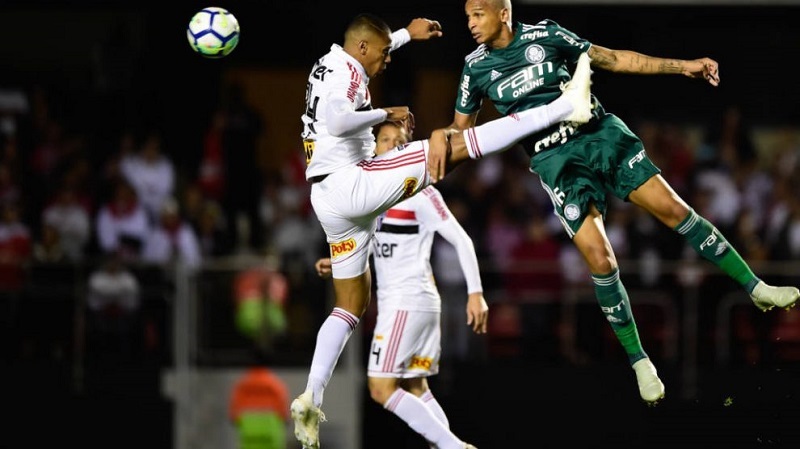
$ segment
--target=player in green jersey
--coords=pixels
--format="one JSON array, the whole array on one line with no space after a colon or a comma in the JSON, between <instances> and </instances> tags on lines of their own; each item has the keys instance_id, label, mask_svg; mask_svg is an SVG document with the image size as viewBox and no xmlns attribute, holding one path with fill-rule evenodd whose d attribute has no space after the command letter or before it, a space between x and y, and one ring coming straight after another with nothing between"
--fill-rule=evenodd
<instances>
[{"instance_id":1,"label":"player in green jersey","mask_svg":"<svg viewBox=\"0 0 800 449\"><path fill-rule=\"evenodd\" d=\"M525 139L522 144L530 158L530 169L538 174L568 235L581 253L591 273L598 302L625 351L634 370L642 399L651 405L664 397L664 387L653 364L642 347L626 290L620 280L618 264L604 228L603 222L609 193L643 208L664 224L683 236L692 248L727 274L747 291L757 307L765 311L775 307L788 308L794 305L800 295L796 287L773 287L761 281L715 226L699 215L670 187L648 156L642 142L619 117L605 111L594 97L594 119L583 125L564 122L552 126ZM589 54L592 68L627 74L674 74L704 80L713 86L719 85L718 63L710 58L687 60L658 58L627 50L615 50L595 45L549 19L533 24L513 22L510 0L467 0L465 6L469 30L479 47L467 56L458 88L452 129L466 129L475 125L483 100L488 98L501 114L508 115L550 102L560 94L560 85L570 79L570 68L582 53Z\"/></svg>"}]
</instances>

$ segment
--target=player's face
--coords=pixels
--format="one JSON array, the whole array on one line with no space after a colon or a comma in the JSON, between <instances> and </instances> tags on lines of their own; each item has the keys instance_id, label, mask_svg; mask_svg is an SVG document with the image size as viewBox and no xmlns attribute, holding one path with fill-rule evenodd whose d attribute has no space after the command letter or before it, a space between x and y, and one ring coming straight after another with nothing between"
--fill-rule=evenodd
<instances>
[{"instance_id":1,"label":"player's face","mask_svg":"<svg viewBox=\"0 0 800 449\"><path fill-rule=\"evenodd\" d=\"M391 60L390 52L391 44L390 36L386 36L375 36L371 37L366 46L366 52L361 60L367 75L371 78L383 72Z\"/></svg>"},{"instance_id":2,"label":"player's face","mask_svg":"<svg viewBox=\"0 0 800 449\"><path fill-rule=\"evenodd\" d=\"M397 146L404 144L408 142L408 135L403 127L392 124L385 124L380 128L376 137L375 155L380 155Z\"/></svg>"},{"instance_id":3,"label":"player's face","mask_svg":"<svg viewBox=\"0 0 800 449\"><path fill-rule=\"evenodd\" d=\"M486 0L467 0L465 7L465 11L468 21L468 28L473 38L479 44L486 44L491 46L492 42L500 37L508 11L506 8L499 9L495 7L493 2Z\"/></svg>"}]
</instances>

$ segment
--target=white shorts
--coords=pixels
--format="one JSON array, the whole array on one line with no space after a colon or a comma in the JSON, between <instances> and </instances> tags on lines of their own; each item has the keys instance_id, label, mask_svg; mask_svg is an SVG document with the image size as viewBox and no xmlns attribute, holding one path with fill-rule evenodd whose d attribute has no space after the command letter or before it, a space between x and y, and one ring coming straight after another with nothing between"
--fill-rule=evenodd
<instances>
[{"instance_id":1,"label":"white shorts","mask_svg":"<svg viewBox=\"0 0 800 449\"><path fill-rule=\"evenodd\" d=\"M369 377L398 378L415 378L432 376L438 373L441 353L441 343L440 312L423 311L391 310L383 313L379 311L368 356L367 368Z\"/></svg>"},{"instance_id":2,"label":"white shorts","mask_svg":"<svg viewBox=\"0 0 800 449\"><path fill-rule=\"evenodd\" d=\"M380 156L365 160L354 166L331 173L324 180L312 184L310 198L315 214L325 231L332 261L332 277L337 278L352 278L367 272L370 243L376 228L376 218L388 209L431 184L427 166L428 140L419 140L391 150Z\"/></svg>"}]
</instances>

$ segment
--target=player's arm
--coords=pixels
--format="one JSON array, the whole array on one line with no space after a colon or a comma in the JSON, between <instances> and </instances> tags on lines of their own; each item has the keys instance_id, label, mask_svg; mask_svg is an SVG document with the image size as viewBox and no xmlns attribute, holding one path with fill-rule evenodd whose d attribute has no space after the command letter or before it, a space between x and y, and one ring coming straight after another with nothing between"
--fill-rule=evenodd
<instances>
[{"instance_id":1,"label":"player's arm","mask_svg":"<svg viewBox=\"0 0 800 449\"><path fill-rule=\"evenodd\" d=\"M343 137L370 127L375 125L387 119L390 113L386 109L356 110L352 102L344 96L341 97L337 96L329 99L325 112L328 132L335 137ZM347 92L345 87L342 93Z\"/></svg>"},{"instance_id":2,"label":"player's arm","mask_svg":"<svg viewBox=\"0 0 800 449\"><path fill-rule=\"evenodd\" d=\"M418 215L448 242L454 246L467 284L468 297L466 307L467 320L466 324L470 326L475 333L481 334L486 333L488 321L488 306L483 295L483 290L478 261L473 242L469 236L447 207L439 191L434 189L429 197L433 200L426 203L425 207L430 213L423 212Z\"/></svg>"},{"instance_id":3,"label":"player's arm","mask_svg":"<svg viewBox=\"0 0 800 449\"><path fill-rule=\"evenodd\" d=\"M470 114L464 114L457 111L454 114L453 123L449 127L450 129L461 130L465 130L475 126L477 122L478 112Z\"/></svg>"},{"instance_id":4,"label":"player's arm","mask_svg":"<svg viewBox=\"0 0 800 449\"><path fill-rule=\"evenodd\" d=\"M321 278L326 279L331 277L332 273L332 265L331 258L321 258L316 261L315 266L316 271Z\"/></svg>"},{"instance_id":5,"label":"player's arm","mask_svg":"<svg viewBox=\"0 0 800 449\"><path fill-rule=\"evenodd\" d=\"M448 127L438 129L433 131L429 139L430 146L428 157L428 163L429 171L434 182L440 181L444 176L448 170L448 160L452 159L452 153L453 149L449 141L450 137L465 129L475 126L477 119L478 112L469 115L455 112L454 121ZM466 146L461 150L466 154L455 159L464 159L469 157L466 153Z\"/></svg>"},{"instance_id":6,"label":"player's arm","mask_svg":"<svg viewBox=\"0 0 800 449\"><path fill-rule=\"evenodd\" d=\"M592 45L587 52L591 59L591 67L618 73L651 75L666 74L679 74L696 79L705 79L713 86L718 86L720 81L718 63L714 60L706 57L692 60L672 59L651 56L628 50L615 50L596 45Z\"/></svg>"},{"instance_id":7,"label":"player's arm","mask_svg":"<svg viewBox=\"0 0 800 449\"><path fill-rule=\"evenodd\" d=\"M404 28L394 31L391 36L391 42L390 51L393 51L413 40L427 40L433 37L442 37L442 29L439 21L422 18L415 18Z\"/></svg>"}]
</instances>

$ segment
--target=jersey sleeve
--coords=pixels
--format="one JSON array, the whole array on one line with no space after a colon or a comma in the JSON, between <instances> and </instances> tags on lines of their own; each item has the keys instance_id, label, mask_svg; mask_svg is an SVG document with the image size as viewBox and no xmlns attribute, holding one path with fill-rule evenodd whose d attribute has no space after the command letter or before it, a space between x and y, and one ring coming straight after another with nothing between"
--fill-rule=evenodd
<instances>
[{"instance_id":1,"label":"jersey sleeve","mask_svg":"<svg viewBox=\"0 0 800 449\"><path fill-rule=\"evenodd\" d=\"M580 38L578 35L567 29L562 27L553 20L547 19L539 23L544 24L547 28L549 35L553 36L555 45L556 43L567 61L572 64L576 63L580 54L587 52L592 44L588 40Z\"/></svg>"},{"instance_id":2,"label":"jersey sleeve","mask_svg":"<svg viewBox=\"0 0 800 449\"><path fill-rule=\"evenodd\" d=\"M377 124L386 119L388 113L383 109L358 110L359 105L355 104L356 96L352 94L352 84L349 77L340 75L326 81L326 106L324 112L328 131L332 136L341 137L353 132L359 132L368 127Z\"/></svg>"},{"instance_id":3,"label":"jersey sleeve","mask_svg":"<svg viewBox=\"0 0 800 449\"><path fill-rule=\"evenodd\" d=\"M469 57L467 57L459 80L456 96L455 111L462 114L469 115L479 111L481 108L483 97L478 88L476 78L472 76L470 68Z\"/></svg>"},{"instance_id":4,"label":"jersey sleeve","mask_svg":"<svg viewBox=\"0 0 800 449\"><path fill-rule=\"evenodd\" d=\"M411 38L409 33L406 28L401 28L396 30L391 34L391 38L390 51L393 51L410 42Z\"/></svg>"},{"instance_id":5,"label":"jersey sleeve","mask_svg":"<svg viewBox=\"0 0 800 449\"><path fill-rule=\"evenodd\" d=\"M460 265L466 280L468 293L478 293L483 291L478 262L473 242L467 233L452 214L438 190L430 186L417 195L424 195L423 201L420 201L416 213L421 223L435 231L456 249Z\"/></svg>"}]
</instances>

